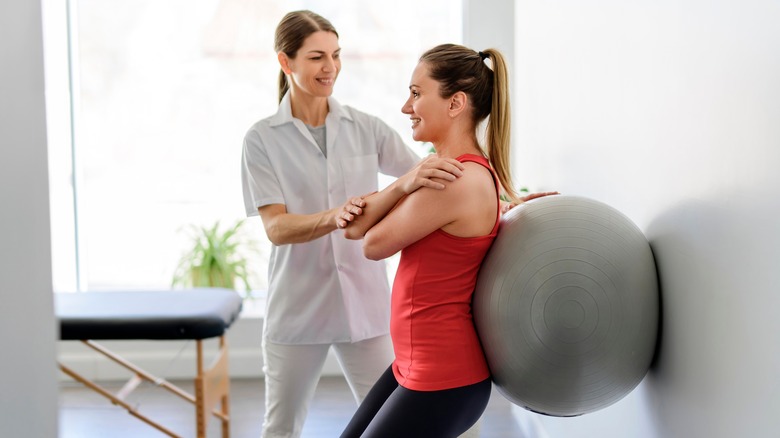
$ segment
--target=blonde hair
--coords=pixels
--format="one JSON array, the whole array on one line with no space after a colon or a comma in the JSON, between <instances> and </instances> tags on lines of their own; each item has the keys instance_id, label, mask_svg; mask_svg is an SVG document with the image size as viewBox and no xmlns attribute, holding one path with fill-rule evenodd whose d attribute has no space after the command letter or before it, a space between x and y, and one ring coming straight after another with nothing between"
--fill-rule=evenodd
<instances>
[{"instance_id":1,"label":"blonde hair","mask_svg":"<svg viewBox=\"0 0 780 438\"><path fill-rule=\"evenodd\" d=\"M276 27L274 47L277 53L282 52L286 54L290 59L294 59L298 51L302 46L306 38L315 32L322 31L333 32L338 38L338 34L333 25L325 18L309 10L300 10L287 13ZM278 100L281 101L285 94L289 89L289 84L284 71L280 71L278 85Z\"/></svg>"},{"instance_id":2,"label":"blonde hair","mask_svg":"<svg viewBox=\"0 0 780 438\"><path fill-rule=\"evenodd\" d=\"M465 92L472 104L473 111L472 116L475 127L484 119L488 117L486 147L486 154L498 177L500 183L507 197L514 201L520 199L513 187L510 169L510 133L511 119L509 98L508 71L503 55L497 49L488 49L483 52L478 52L463 46L454 44L443 44L426 51L420 58L420 62L425 62L431 77L438 82L441 97L448 98L460 91ZM492 70L484 61L490 59Z\"/></svg>"}]
</instances>

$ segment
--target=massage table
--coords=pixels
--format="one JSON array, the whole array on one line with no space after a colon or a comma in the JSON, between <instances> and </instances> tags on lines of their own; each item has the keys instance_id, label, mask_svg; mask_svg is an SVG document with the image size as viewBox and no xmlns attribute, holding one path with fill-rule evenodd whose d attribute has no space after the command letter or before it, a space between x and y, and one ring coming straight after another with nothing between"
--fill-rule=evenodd
<instances>
[{"instance_id":1,"label":"massage table","mask_svg":"<svg viewBox=\"0 0 780 438\"><path fill-rule=\"evenodd\" d=\"M117 393L113 393L60 363L59 368L66 374L107 398L114 404L123 407L132 415L171 437L178 435L140 412L123 400L144 380L153 383L194 404L196 408L197 438L205 438L210 413L221 421L222 438L229 438L229 391L228 350L224 333L237 318L242 306L242 299L234 290L203 288L185 290L55 293L55 310L60 326L60 340L79 340L134 374ZM97 343L96 340L196 340L197 374L194 381L195 396L172 384L148 373ZM204 368L203 340L218 337L219 350L208 368Z\"/></svg>"}]
</instances>

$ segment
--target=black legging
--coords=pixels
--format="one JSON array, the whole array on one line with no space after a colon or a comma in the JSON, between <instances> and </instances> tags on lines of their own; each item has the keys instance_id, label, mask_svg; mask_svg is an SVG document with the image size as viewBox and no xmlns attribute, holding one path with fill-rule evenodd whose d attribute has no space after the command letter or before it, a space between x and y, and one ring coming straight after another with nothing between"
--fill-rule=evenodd
<instances>
[{"instance_id":1,"label":"black legging","mask_svg":"<svg viewBox=\"0 0 780 438\"><path fill-rule=\"evenodd\" d=\"M398 384L390 366L372 388L343 432L340 438L374 438L385 437L394 438L403 437L446 438L459 436L477 422L487 406L491 391L491 382L489 378L481 382L467 386L437 391L417 391L406 389Z\"/></svg>"}]
</instances>

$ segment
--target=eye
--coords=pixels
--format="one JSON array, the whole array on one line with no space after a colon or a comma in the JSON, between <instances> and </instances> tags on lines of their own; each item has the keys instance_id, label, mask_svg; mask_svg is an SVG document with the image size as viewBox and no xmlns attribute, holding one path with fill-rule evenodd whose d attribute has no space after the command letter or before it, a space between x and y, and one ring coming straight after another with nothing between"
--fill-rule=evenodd
<instances>
[{"instance_id":1,"label":"eye","mask_svg":"<svg viewBox=\"0 0 780 438\"><path fill-rule=\"evenodd\" d=\"M322 57L321 56L318 56L309 58L311 60L317 61L322 59Z\"/></svg>"},{"instance_id":2,"label":"eye","mask_svg":"<svg viewBox=\"0 0 780 438\"><path fill-rule=\"evenodd\" d=\"M333 58L335 59L339 59L340 57L340 53L335 53L337 54L334 54Z\"/></svg>"},{"instance_id":3,"label":"eye","mask_svg":"<svg viewBox=\"0 0 780 438\"><path fill-rule=\"evenodd\" d=\"M419 93L416 91L412 90L411 93L414 98L415 98L419 97Z\"/></svg>"}]
</instances>

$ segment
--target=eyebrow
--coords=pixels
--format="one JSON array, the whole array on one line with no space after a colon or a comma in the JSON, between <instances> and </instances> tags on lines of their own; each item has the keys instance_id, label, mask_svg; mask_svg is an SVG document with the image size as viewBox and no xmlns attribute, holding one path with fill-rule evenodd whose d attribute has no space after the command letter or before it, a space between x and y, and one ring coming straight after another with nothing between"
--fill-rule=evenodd
<instances>
[{"instance_id":1,"label":"eyebrow","mask_svg":"<svg viewBox=\"0 0 780 438\"><path fill-rule=\"evenodd\" d=\"M326 52L321 50L311 50L306 54L322 54L322 55L326 54ZM333 52L334 53L340 53L341 49L341 48L338 49Z\"/></svg>"}]
</instances>

